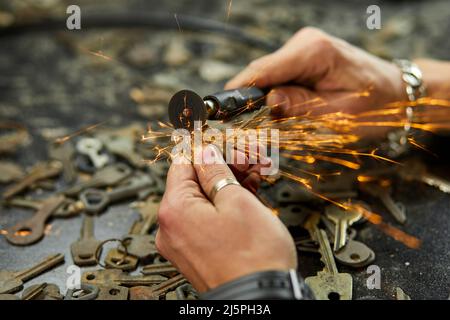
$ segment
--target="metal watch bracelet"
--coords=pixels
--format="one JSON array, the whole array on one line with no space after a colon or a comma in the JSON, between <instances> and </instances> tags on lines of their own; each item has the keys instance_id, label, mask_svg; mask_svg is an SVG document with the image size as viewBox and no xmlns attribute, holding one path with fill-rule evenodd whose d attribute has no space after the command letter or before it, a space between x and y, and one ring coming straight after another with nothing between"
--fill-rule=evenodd
<instances>
[{"instance_id":1,"label":"metal watch bracelet","mask_svg":"<svg viewBox=\"0 0 450 320\"><path fill-rule=\"evenodd\" d=\"M426 90L423 81L422 73L417 64L405 59L394 59L393 63L397 65L402 73L402 79L406 86L406 93L409 101L414 102L426 95ZM402 130L396 130L388 134L388 155L392 157L397 157L404 153L408 150L408 136L410 133L412 125L415 121L414 114L414 109L412 105L406 105L405 110L406 121Z\"/></svg>"},{"instance_id":2,"label":"metal watch bracelet","mask_svg":"<svg viewBox=\"0 0 450 320\"><path fill-rule=\"evenodd\" d=\"M244 276L226 283L218 287L206 292L200 296L201 299L210 300L277 300L281 299L286 300L311 300L315 297L309 288L304 282L302 278L297 276L297 272L292 269L287 271L263 271Z\"/></svg>"}]
</instances>

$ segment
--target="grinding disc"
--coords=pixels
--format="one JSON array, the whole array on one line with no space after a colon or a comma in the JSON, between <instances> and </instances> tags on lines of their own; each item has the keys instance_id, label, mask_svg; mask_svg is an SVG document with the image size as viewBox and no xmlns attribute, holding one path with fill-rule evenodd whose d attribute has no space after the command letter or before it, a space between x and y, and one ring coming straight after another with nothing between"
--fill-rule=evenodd
<instances>
[{"instance_id":1,"label":"grinding disc","mask_svg":"<svg viewBox=\"0 0 450 320\"><path fill-rule=\"evenodd\" d=\"M201 121L203 126L207 118L207 110L205 104L203 100L199 95L192 91L188 90L181 90L174 95L171 99L168 107L169 119L170 121L176 129L183 128L193 132L194 128L194 121Z\"/></svg>"}]
</instances>

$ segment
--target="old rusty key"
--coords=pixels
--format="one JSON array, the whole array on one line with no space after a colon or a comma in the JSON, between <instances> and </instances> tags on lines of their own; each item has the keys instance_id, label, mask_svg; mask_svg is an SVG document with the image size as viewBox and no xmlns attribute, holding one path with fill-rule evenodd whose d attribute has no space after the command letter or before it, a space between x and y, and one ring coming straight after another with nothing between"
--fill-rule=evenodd
<instances>
[{"instance_id":1,"label":"old rusty key","mask_svg":"<svg viewBox=\"0 0 450 320\"><path fill-rule=\"evenodd\" d=\"M64 191L64 195L65 194L72 197L78 195L82 191L89 188L111 187L116 185L128 177L132 174L132 170L126 165L121 163L116 163L118 164L113 164L98 170L89 181L79 183L68 189Z\"/></svg>"},{"instance_id":2,"label":"old rusty key","mask_svg":"<svg viewBox=\"0 0 450 320\"><path fill-rule=\"evenodd\" d=\"M174 290L178 287L188 282L183 275L179 274L167 280L156 285L149 287L145 286L135 286L130 289L130 300L158 300L167 293Z\"/></svg>"},{"instance_id":3,"label":"old rusty key","mask_svg":"<svg viewBox=\"0 0 450 320\"><path fill-rule=\"evenodd\" d=\"M138 196L143 192L154 186L154 180L148 175L144 173L131 177L126 183L115 188L110 191L105 191L98 189L88 189L82 192L79 199L84 203L86 212L93 213L98 213L104 210L108 204L126 199L132 197Z\"/></svg>"},{"instance_id":4,"label":"old rusty key","mask_svg":"<svg viewBox=\"0 0 450 320\"><path fill-rule=\"evenodd\" d=\"M5 236L8 242L17 245L27 245L32 244L40 240L44 235L44 230L46 222L53 213L63 204L65 197L61 195L53 196L47 199L42 203L42 207L36 212L32 218L22 221L7 230L7 234Z\"/></svg>"},{"instance_id":5,"label":"old rusty key","mask_svg":"<svg viewBox=\"0 0 450 320\"><path fill-rule=\"evenodd\" d=\"M136 152L135 147L134 139L129 136L123 136L115 134L103 134L98 136L99 140L103 142L109 152L120 157L124 159L131 165L136 168L144 168L147 164L143 161L143 157Z\"/></svg>"},{"instance_id":6,"label":"old rusty key","mask_svg":"<svg viewBox=\"0 0 450 320\"><path fill-rule=\"evenodd\" d=\"M44 163L40 163L34 166L28 174L22 179L5 190L3 194L3 199L8 199L30 187L32 185L41 180L54 177L60 174L62 167L61 162L57 161L51 161Z\"/></svg>"},{"instance_id":7,"label":"old rusty key","mask_svg":"<svg viewBox=\"0 0 450 320\"><path fill-rule=\"evenodd\" d=\"M155 237L147 233L153 228L157 221L157 216L159 204L152 201L150 198L143 209L145 208L145 211L140 210L144 218L143 221L138 224L133 225L130 234L126 235L123 239L124 244L126 247L128 254L138 257L140 259L146 259L150 257L154 257L157 253L155 242Z\"/></svg>"},{"instance_id":8,"label":"old rusty key","mask_svg":"<svg viewBox=\"0 0 450 320\"><path fill-rule=\"evenodd\" d=\"M66 183L72 183L76 179L77 173L73 161L72 161L75 153L75 149L71 141L67 141L63 143L52 142L49 146L48 152L51 159L57 160L61 162L63 166L63 178Z\"/></svg>"},{"instance_id":9,"label":"old rusty key","mask_svg":"<svg viewBox=\"0 0 450 320\"><path fill-rule=\"evenodd\" d=\"M75 265L81 266L96 265L97 261L95 256L97 249L102 242L94 238L94 221L92 216L85 216L82 223L81 234L79 240L71 244L71 254Z\"/></svg>"},{"instance_id":10,"label":"old rusty key","mask_svg":"<svg viewBox=\"0 0 450 320\"><path fill-rule=\"evenodd\" d=\"M64 262L64 255L60 254L57 254L46 257L44 260L33 266L24 270L16 272L4 270L0 271L0 294L9 293L13 293L19 291L23 288L23 283L39 275L44 272L49 270L63 262Z\"/></svg>"},{"instance_id":11,"label":"old rusty key","mask_svg":"<svg viewBox=\"0 0 450 320\"><path fill-rule=\"evenodd\" d=\"M76 215L80 213L84 209L84 205L80 201L76 201L72 199L66 198L61 206L58 207L56 211L53 212L52 217L65 218L71 217ZM6 201L3 205L9 206L18 207L37 210L41 209L43 204L43 200L39 200L26 198L13 198Z\"/></svg>"},{"instance_id":12,"label":"old rusty key","mask_svg":"<svg viewBox=\"0 0 450 320\"><path fill-rule=\"evenodd\" d=\"M179 272L170 262L166 262L164 263L152 264L144 266L141 271L142 274L147 275L164 275L162 276L172 277L180 273Z\"/></svg>"},{"instance_id":13,"label":"old rusty key","mask_svg":"<svg viewBox=\"0 0 450 320\"><path fill-rule=\"evenodd\" d=\"M161 283L167 280L167 278L159 275L130 275L125 272L121 270L115 269L106 269L104 270L99 270L87 271L83 273L81 281L83 283L102 286L108 286L117 285L126 287L130 287L140 285L156 285Z\"/></svg>"}]
</instances>

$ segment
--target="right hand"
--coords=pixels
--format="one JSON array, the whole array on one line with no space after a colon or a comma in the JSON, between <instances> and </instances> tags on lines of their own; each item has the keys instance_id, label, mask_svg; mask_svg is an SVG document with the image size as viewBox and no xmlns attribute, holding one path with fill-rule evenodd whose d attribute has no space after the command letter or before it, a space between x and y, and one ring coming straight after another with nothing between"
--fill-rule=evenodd
<instances>
[{"instance_id":1,"label":"right hand","mask_svg":"<svg viewBox=\"0 0 450 320\"><path fill-rule=\"evenodd\" d=\"M272 106L275 114L283 116L296 116L309 112L313 114L321 114L340 111L352 114L368 111L383 107L386 103L406 100L406 93L399 68L392 63L376 57L340 39L331 36L317 29L308 27L300 30L281 48L273 53L262 57L254 61L238 75L228 82L225 88L230 89L244 86L255 85L262 88L267 87L273 88L266 99L267 105Z\"/></svg>"}]
</instances>

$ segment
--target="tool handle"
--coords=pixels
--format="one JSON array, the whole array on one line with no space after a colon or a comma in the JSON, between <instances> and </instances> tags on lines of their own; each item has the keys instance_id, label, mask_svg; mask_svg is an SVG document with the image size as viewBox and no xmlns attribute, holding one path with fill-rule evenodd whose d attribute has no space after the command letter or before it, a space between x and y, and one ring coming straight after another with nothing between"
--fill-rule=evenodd
<instances>
[{"instance_id":1,"label":"tool handle","mask_svg":"<svg viewBox=\"0 0 450 320\"><path fill-rule=\"evenodd\" d=\"M223 91L207 96L202 99L206 102L208 100L213 102L215 111L214 109L209 115L209 119L222 120L226 120L240 113L259 109L264 103L265 92L259 88L255 87L248 87L244 88L241 88Z\"/></svg>"}]
</instances>

